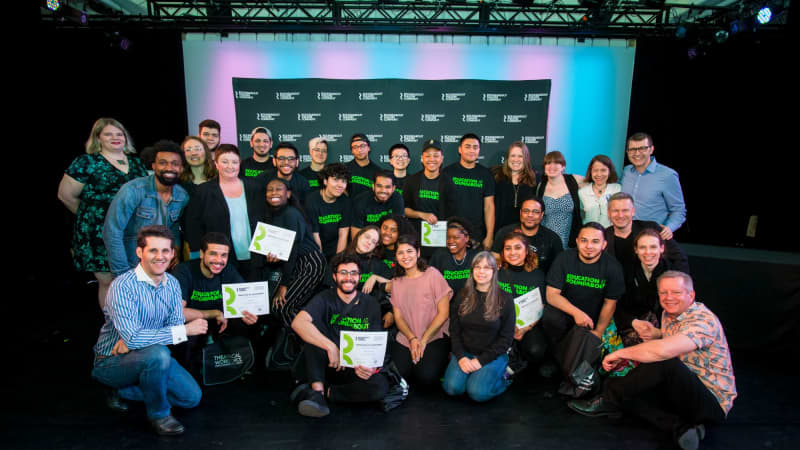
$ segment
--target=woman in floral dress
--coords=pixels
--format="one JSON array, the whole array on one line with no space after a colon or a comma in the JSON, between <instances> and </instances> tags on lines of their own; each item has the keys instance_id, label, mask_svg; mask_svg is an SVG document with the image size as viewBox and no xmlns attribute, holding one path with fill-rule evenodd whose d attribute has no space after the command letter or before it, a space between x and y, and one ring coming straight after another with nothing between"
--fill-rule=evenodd
<instances>
[{"instance_id":1,"label":"woman in floral dress","mask_svg":"<svg viewBox=\"0 0 800 450\"><path fill-rule=\"evenodd\" d=\"M116 119L102 118L95 122L86 145L86 154L77 157L67 169L59 185L58 197L70 211L76 214L76 218L72 243L75 266L77 270L93 272L98 281L98 298L101 310L104 306L106 293L112 279L108 266L106 250L102 238L102 230L107 210L113 198L122 185L135 178L146 176L147 172L141 160L131 155L136 152L127 130Z\"/></svg>"}]
</instances>

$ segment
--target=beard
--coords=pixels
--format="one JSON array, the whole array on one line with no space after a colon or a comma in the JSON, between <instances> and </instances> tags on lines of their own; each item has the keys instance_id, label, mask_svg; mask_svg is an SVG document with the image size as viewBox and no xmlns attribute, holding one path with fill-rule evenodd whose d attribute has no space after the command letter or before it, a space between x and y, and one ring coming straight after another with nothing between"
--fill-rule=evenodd
<instances>
[{"instance_id":1,"label":"beard","mask_svg":"<svg viewBox=\"0 0 800 450\"><path fill-rule=\"evenodd\" d=\"M156 173L155 176L162 185L166 186L170 186L174 185L178 183L180 179L179 174L173 171L163 171L165 172ZM164 175L167 174L175 174L174 178L165 178Z\"/></svg>"}]
</instances>

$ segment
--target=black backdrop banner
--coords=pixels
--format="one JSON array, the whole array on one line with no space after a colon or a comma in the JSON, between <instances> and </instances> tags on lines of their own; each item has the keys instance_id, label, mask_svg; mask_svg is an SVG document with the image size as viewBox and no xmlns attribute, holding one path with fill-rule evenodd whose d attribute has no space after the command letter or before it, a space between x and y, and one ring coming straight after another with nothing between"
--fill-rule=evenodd
<instances>
[{"instance_id":1,"label":"black backdrop banner","mask_svg":"<svg viewBox=\"0 0 800 450\"><path fill-rule=\"evenodd\" d=\"M501 163L508 146L515 141L526 142L534 165L540 164L545 154L548 110L551 80L530 80L522 81L377 79L359 80L317 79L261 79L233 78L238 144L243 157L253 154L249 142L251 130L259 125L271 130L274 144L281 141L293 142L301 154L301 167L310 161L307 143L313 137L321 136L329 142L328 163L351 161L349 138L355 133L365 133L371 141L371 159L389 169L387 151L393 144L404 143L411 151L410 174L421 170L420 156L422 143L433 137L444 145L445 166L458 160L458 140L465 133L472 132L481 137L481 164L489 166Z\"/></svg>"}]
</instances>

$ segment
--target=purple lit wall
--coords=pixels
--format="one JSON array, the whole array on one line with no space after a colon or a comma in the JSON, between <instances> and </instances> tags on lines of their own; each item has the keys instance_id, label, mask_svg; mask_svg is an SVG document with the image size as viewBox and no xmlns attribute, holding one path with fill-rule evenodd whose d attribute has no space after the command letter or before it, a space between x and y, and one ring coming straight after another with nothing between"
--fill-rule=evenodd
<instances>
[{"instance_id":1,"label":"purple lit wall","mask_svg":"<svg viewBox=\"0 0 800 450\"><path fill-rule=\"evenodd\" d=\"M364 79L374 78L515 80L552 79L548 127L548 151L561 150L568 160L568 172L583 173L591 157L599 153L607 154L619 165L623 163L635 49L627 46L549 45L476 44L470 43L260 41L228 40L188 40L183 41L189 132L196 133L196 124L206 118L213 118L222 124L222 142L236 142L235 114L231 78L236 77L261 78L309 78Z\"/></svg>"}]
</instances>

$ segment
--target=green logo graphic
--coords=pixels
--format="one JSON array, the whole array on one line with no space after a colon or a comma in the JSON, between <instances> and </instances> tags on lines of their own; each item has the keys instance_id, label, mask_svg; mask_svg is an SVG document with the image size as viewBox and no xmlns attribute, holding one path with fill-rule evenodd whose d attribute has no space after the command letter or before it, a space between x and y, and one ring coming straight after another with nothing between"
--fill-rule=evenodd
<instances>
[{"instance_id":1,"label":"green logo graphic","mask_svg":"<svg viewBox=\"0 0 800 450\"><path fill-rule=\"evenodd\" d=\"M225 303L226 303L226 309L230 314L234 315L238 315L236 309L231 306L234 302L236 297L235 291L230 287L226 285L225 291L229 296Z\"/></svg>"},{"instance_id":2,"label":"green logo graphic","mask_svg":"<svg viewBox=\"0 0 800 450\"><path fill-rule=\"evenodd\" d=\"M261 250L261 247L260 242L266 235L266 229L263 227L258 227L257 232L259 232L259 234L255 236L253 244L253 247L257 250Z\"/></svg>"},{"instance_id":3,"label":"green logo graphic","mask_svg":"<svg viewBox=\"0 0 800 450\"><path fill-rule=\"evenodd\" d=\"M423 239L424 243L428 244L432 244L428 237L431 234L432 230L429 223L425 222L422 222L423 226L425 230L423 235Z\"/></svg>"},{"instance_id":4,"label":"green logo graphic","mask_svg":"<svg viewBox=\"0 0 800 450\"><path fill-rule=\"evenodd\" d=\"M515 302L515 313L516 317L519 317L520 313L520 307ZM516 324L520 326L523 326L524 324L525 323L521 320L517 318L516 320Z\"/></svg>"},{"instance_id":5,"label":"green logo graphic","mask_svg":"<svg viewBox=\"0 0 800 450\"><path fill-rule=\"evenodd\" d=\"M353 350L354 342L351 336L347 334L343 333L343 338L346 343L345 347L342 350L342 359L348 364L353 365L353 360L346 354Z\"/></svg>"}]
</instances>

